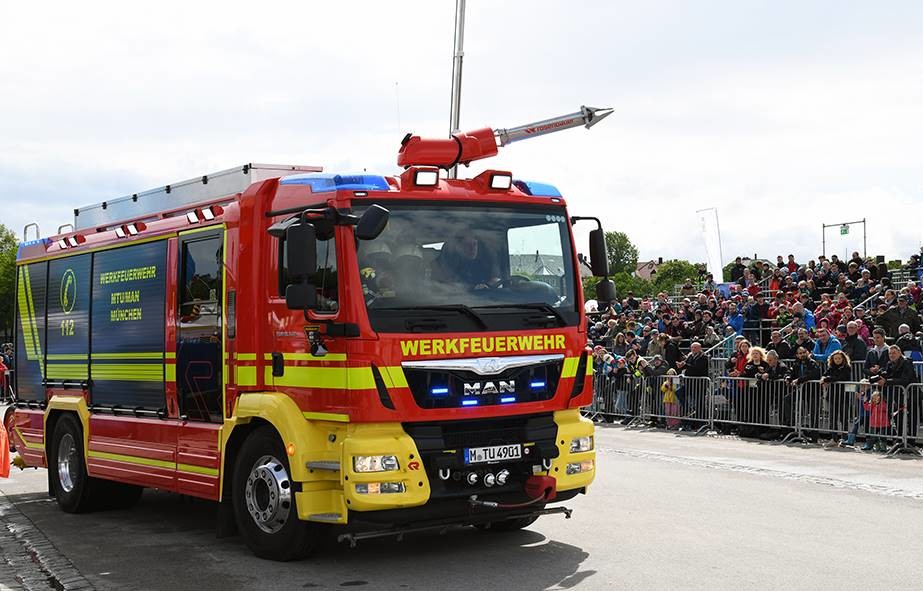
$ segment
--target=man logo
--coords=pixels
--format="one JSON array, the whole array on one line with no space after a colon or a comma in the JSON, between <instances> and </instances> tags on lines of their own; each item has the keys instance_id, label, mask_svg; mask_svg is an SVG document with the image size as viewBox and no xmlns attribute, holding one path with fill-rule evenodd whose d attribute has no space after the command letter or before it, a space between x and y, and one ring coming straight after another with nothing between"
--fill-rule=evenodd
<instances>
[{"instance_id":1,"label":"man logo","mask_svg":"<svg viewBox=\"0 0 923 591\"><path fill-rule=\"evenodd\" d=\"M76 276L72 269L67 269L62 278L60 292L60 302L63 313L68 314L73 310L76 300Z\"/></svg>"},{"instance_id":2,"label":"man logo","mask_svg":"<svg viewBox=\"0 0 923 591\"><path fill-rule=\"evenodd\" d=\"M500 379L495 386L493 381L484 382L464 383L464 395L493 395L507 393L515 393L515 380L504 381Z\"/></svg>"}]
</instances>

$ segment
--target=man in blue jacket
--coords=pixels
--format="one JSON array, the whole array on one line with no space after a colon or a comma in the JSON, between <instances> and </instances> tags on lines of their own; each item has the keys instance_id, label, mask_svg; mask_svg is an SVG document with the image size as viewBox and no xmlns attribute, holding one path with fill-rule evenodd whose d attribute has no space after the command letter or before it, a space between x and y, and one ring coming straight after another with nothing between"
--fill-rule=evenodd
<instances>
[{"instance_id":1,"label":"man in blue jacket","mask_svg":"<svg viewBox=\"0 0 923 591\"><path fill-rule=\"evenodd\" d=\"M814 345L813 355L814 359L823 364L826 364L829 357L834 351L842 350L842 346L838 339L830 334L826 328L821 328L817 330L818 338Z\"/></svg>"}]
</instances>

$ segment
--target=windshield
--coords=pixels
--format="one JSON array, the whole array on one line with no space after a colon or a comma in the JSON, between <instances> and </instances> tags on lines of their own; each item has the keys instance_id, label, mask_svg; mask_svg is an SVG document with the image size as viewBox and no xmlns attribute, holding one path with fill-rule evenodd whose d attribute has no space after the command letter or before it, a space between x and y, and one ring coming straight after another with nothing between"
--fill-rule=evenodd
<instances>
[{"instance_id":1,"label":"windshield","mask_svg":"<svg viewBox=\"0 0 923 591\"><path fill-rule=\"evenodd\" d=\"M358 260L366 306L374 330L388 332L434 332L472 330L505 330L575 325L579 317L576 302L575 276L568 221L563 207L499 207L495 205L427 205L418 203L386 204L391 213L387 229L375 240L358 242Z\"/></svg>"}]
</instances>

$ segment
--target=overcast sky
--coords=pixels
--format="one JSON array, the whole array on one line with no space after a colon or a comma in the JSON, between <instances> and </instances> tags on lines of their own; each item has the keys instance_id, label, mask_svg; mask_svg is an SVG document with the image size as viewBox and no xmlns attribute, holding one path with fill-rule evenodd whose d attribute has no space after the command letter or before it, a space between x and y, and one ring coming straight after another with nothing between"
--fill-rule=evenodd
<instances>
[{"instance_id":1,"label":"overcast sky","mask_svg":"<svg viewBox=\"0 0 923 591\"><path fill-rule=\"evenodd\" d=\"M921 245L923 117L923 4L916 2L777 1L569 2L468 0L461 128L508 127L576 110L581 104L616 108L615 114L593 129L569 131L506 147L498 158L471 165L471 176L486 168L510 169L517 177L551 182L565 194L572 214L599 215L607 228L626 232L645 258L706 258L694 211L706 207L718 207L725 262L737 254L768 256L793 252L801 260L820 253L821 225L868 218L868 253L904 258ZM0 220L19 234L24 223L38 220L45 235L72 219L72 208L250 162L323 165L328 171L395 173L398 143L405 132L441 137L448 133L454 0L412 2L227 2L205 7L196 2L118 3L5 3L0 32ZM861 248L861 227L855 226L844 241L835 228L828 231L828 253Z\"/></svg>"}]
</instances>

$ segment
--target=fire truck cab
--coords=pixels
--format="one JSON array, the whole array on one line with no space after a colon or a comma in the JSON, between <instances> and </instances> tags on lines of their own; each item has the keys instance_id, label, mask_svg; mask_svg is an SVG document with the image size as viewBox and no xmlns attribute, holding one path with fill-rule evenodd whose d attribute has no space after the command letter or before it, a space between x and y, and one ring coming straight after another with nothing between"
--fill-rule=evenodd
<instances>
[{"instance_id":1,"label":"fire truck cab","mask_svg":"<svg viewBox=\"0 0 923 591\"><path fill-rule=\"evenodd\" d=\"M592 360L588 358L578 256L564 199L552 185L515 179L508 171L489 170L464 181L440 176L441 156L415 154L398 176L328 174L318 168L251 164L76 210L74 229L21 244L17 270L16 408L9 425L12 444L28 465L48 467L49 490L64 511L81 512L105 505L130 505L145 486L218 501L221 532L239 531L256 555L282 561L304 556L316 544L320 527L335 527L344 541L458 523L495 531L524 527L543 514L570 511L552 504L586 491L595 473L594 429L578 410L591 401ZM605 276L605 249L600 228L590 235L594 271ZM432 148L407 137L404 149Z\"/></svg>"}]
</instances>

